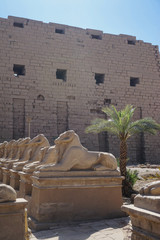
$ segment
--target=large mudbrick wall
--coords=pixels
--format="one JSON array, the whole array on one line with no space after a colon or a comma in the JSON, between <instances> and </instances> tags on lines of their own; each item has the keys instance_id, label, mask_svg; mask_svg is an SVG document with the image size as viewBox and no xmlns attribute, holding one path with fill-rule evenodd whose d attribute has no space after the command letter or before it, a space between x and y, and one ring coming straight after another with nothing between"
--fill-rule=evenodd
<instances>
[{"instance_id":1,"label":"large mudbrick wall","mask_svg":"<svg viewBox=\"0 0 160 240\"><path fill-rule=\"evenodd\" d=\"M29 128L27 119L31 119L30 126L31 138L40 133L44 134L52 145L54 139L62 132L68 129L72 129L76 131L80 137L82 144L90 150L110 151L118 157L119 153L119 142L116 137L103 133L95 135L93 134L84 134L85 127L89 125L91 120L97 117L104 117L100 108L114 104L119 109L123 108L126 104L131 104L137 107L135 114L135 119L139 119L147 116L153 117L156 121L160 122L160 61L158 47L140 40L136 40L136 37L122 34L118 35L106 34L101 31L89 29L84 29L53 23L45 23L28 19L20 18L9 16L8 19L0 19L0 123L0 141L20 138L21 137L28 136ZM147 134L143 135L142 134L132 138L129 142L129 163L143 162L158 163L160 154L160 136L151 136Z\"/></svg>"}]
</instances>

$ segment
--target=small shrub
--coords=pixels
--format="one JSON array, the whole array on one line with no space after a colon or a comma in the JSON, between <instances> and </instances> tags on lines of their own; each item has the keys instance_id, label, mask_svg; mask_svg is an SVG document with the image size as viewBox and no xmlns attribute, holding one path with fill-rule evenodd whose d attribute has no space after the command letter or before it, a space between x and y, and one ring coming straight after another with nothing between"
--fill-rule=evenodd
<instances>
[{"instance_id":1,"label":"small shrub","mask_svg":"<svg viewBox=\"0 0 160 240\"><path fill-rule=\"evenodd\" d=\"M119 158L116 158L117 162L117 166L120 167L120 162Z\"/></svg>"},{"instance_id":2,"label":"small shrub","mask_svg":"<svg viewBox=\"0 0 160 240\"><path fill-rule=\"evenodd\" d=\"M131 185L133 188L133 186L139 178L138 177L138 171L136 170L132 171L129 169L127 169L126 176L127 183L128 181Z\"/></svg>"}]
</instances>

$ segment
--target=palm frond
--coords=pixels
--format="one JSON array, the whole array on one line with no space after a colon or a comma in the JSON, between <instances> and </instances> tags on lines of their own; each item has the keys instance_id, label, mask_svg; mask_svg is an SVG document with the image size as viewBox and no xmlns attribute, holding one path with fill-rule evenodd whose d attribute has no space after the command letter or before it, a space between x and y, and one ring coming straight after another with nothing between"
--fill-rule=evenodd
<instances>
[{"instance_id":1,"label":"palm frond","mask_svg":"<svg viewBox=\"0 0 160 240\"><path fill-rule=\"evenodd\" d=\"M131 123L129 128L129 132L131 136L132 135L136 133L145 132L147 132L151 134L155 135L158 130L160 130L160 124L156 123L152 118L143 118L145 119L141 119Z\"/></svg>"},{"instance_id":2,"label":"palm frond","mask_svg":"<svg viewBox=\"0 0 160 240\"><path fill-rule=\"evenodd\" d=\"M89 133L94 132L92 133L97 133L105 131L110 132L118 136L120 140L120 171L122 176L126 176L126 170L127 150L127 139L134 134L142 132L147 132L152 134L156 134L157 131L160 130L160 124L156 123L152 118L146 118L142 119L132 122L132 119L135 109L132 105L128 105L123 109L119 111L117 111L113 104L110 108L106 107L101 110L108 116L108 119L95 119L92 123L91 125L86 128L86 132ZM125 180L123 184L123 191L124 193Z\"/></svg>"},{"instance_id":3,"label":"palm frond","mask_svg":"<svg viewBox=\"0 0 160 240\"><path fill-rule=\"evenodd\" d=\"M116 109L114 105L109 106L111 107L106 107L102 108L102 110L106 115L112 119L116 119L115 120L117 119L118 121L119 117L119 113Z\"/></svg>"},{"instance_id":4,"label":"palm frond","mask_svg":"<svg viewBox=\"0 0 160 240\"><path fill-rule=\"evenodd\" d=\"M116 110L115 106L111 105L111 107L109 108L103 108L102 111L106 113L112 120L114 123L116 127L119 131L119 136L123 137L127 135L128 131L128 128L132 119L135 109L132 105L128 105L123 109L119 111Z\"/></svg>"},{"instance_id":5,"label":"palm frond","mask_svg":"<svg viewBox=\"0 0 160 240\"><path fill-rule=\"evenodd\" d=\"M119 132L119 131L116 127L115 123L110 119L109 120L97 118L98 119L96 119L92 121L90 126L88 126L85 130L86 133L99 133L105 131L112 133L118 136Z\"/></svg>"},{"instance_id":6,"label":"palm frond","mask_svg":"<svg viewBox=\"0 0 160 240\"><path fill-rule=\"evenodd\" d=\"M121 126L121 114L119 110L118 112L114 105L109 106L111 107L106 107L101 110L109 117L109 118L112 122L112 124L114 127L115 128L120 132L122 131Z\"/></svg>"},{"instance_id":7,"label":"palm frond","mask_svg":"<svg viewBox=\"0 0 160 240\"><path fill-rule=\"evenodd\" d=\"M132 105L127 105L127 106L119 112L121 112L120 116L121 114L121 120L120 124L121 132L125 134L125 136L128 132L128 129L132 120L132 119L135 109Z\"/></svg>"},{"instance_id":8,"label":"palm frond","mask_svg":"<svg viewBox=\"0 0 160 240\"><path fill-rule=\"evenodd\" d=\"M152 134L156 134L157 131L160 130L160 125L157 123L151 118L146 118L142 119L132 122L132 119L135 109L132 105L128 105L123 109L119 111L118 112L114 105L109 106L111 107L106 107L101 110L110 118L106 119L102 119L98 118L92 121L90 127L89 125L86 129L86 133L92 132L94 133L98 133L104 131L106 131L112 133L116 135L122 140L126 140L131 136L134 134L142 132L147 132Z\"/></svg>"}]
</instances>

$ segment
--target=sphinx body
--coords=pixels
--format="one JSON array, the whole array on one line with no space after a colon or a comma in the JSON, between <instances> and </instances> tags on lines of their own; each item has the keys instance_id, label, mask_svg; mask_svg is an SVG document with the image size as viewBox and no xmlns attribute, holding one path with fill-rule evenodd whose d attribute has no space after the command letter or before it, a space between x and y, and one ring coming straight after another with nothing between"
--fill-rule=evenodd
<instances>
[{"instance_id":1,"label":"sphinx body","mask_svg":"<svg viewBox=\"0 0 160 240\"><path fill-rule=\"evenodd\" d=\"M38 169L38 166L41 166L45 164L56 163L58 160L58 156L56 146L54 145L55 146L41 148L40 151L39 157L39 161L37 161L30 163L26 164L23 168L23 172L29 173L33 173L35 169Z\"/></svg>"},{"instance_id":2,"label":"sphinx body","mask_svg":"<svg viewBox=\"0 0 160 240\"><path fill-rule=\"evenodd\" d=\"M4 157L5 149L5 147L8 142L6 141L2 142L4 143L0 143L0 159Z\"/></svg>"},{"instance_id":3,"label":"sphinx body","mask_svg":"<svg viewBox=\"0 0 160 240\"><path fill-rule=\"evenodd\" d=\"M150 183L145 186L140 189L140 194L143 195L156 196L160 196L160 181L156 181L151 183Z\"/></svg>"},{"instance_id":4,"label":"sphinx body","mask_svg":"<svg viewBox=\"0 0 160 240\"><path fill-rule=\"evenodd\" d=\"M1 160L1 166L2 166L6 167L7 163L13 160L15 156L17 151L17 147L18 141L14 140L13 140L7 144L6 147L7 147L6 152L7 150L6 157L2 159Z\"/></svg>"},{"instance_id":5,"label":"sphinx body","mask_svg":"<svg viewBox=\"0 0 160 240\"><path fill-rule=\"evenodd\" d=\"M13 146L16 141L14 140L10 140L12 141L7 142L7 144L5 144L4 149L4 153L2 157L0 159L0 166L4 166L3 165L6 161L11 159L12 157L12 144Z\"/></svg>"},{"instance_id":6,"label":"sphinx body","mask_svg":"<svg viewBox=\"0 0 160 240\"><path fill-rule=\"evenodd\" d=\"M40 149L44 147L50 146L50 145L47 139L43 134L39 134L27 143L27 147L24 152L23 154L23 158L22 160L17 162L13 164L13 170L19 171L23 169L24 165L26 165L26 164L38 161L40 161L41 157L41 154Z\"/></svg>"},{"instance_id":7,"label":"sphinx body","mask_svg":"<svg viewBox=\"0 0 160 240\"><path fill-rule=\"evenodd\" d=\"M70 130L63 133L55 140L55 144L57 148L58 155L56 163L48 164L47 164L43 166L39 166L36 170L41 171L61 171L80 170L115 170L117 167L117 162L115 158L112 154L108 153L100 152L89 151L81 145L78 135L72 130Z\"/></svg>"},{"instance_id":8,"label":"sphinx body","mask_svg":"<svg viewBox=\"0 0 160 240\"><path fill-rule=\"evenodd\" d=\"M14 163L18 162L19 161L23 161L23 157L25 153L26 148L28 147L28 142L29 144L30 139L29 137L25 137L27 138L17 140L15 144L12 147L14 150L12 154L12 159L6 160L4 165L7 169L11 169Z\"/></svg>"},{"instance_id":9,"label":"sphinx body","mask_svg":"<svg viewBox=\"0 0 160 240\"><path fill-rule=\"evenodd\" d=\"M15 201L17 196L16 192L12 187L5 184L0 184L0 202Z\"/></svg>"}]
</instances>

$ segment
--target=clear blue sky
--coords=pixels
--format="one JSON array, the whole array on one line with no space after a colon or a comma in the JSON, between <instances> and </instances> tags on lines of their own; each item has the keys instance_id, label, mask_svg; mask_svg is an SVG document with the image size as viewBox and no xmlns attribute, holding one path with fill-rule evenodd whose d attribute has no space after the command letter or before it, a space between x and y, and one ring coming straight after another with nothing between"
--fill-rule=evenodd
<instances>
[{"instance_id":1,"label":"clear blue sky","mask_svg":"<svg viewBox=\"0 0 160 240\"><path fill-rule=\"evenodd\" d=\"M6 18L10 15L48 22L54 22L78 27L85 28L89 28L101 30L105 33L118 34L122 34L120 33L136 36L138 40L142 40L160 46L160 0L24 0L1 0L0 11L0 17Z\"/></svg>"}]
</instances>

